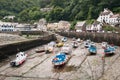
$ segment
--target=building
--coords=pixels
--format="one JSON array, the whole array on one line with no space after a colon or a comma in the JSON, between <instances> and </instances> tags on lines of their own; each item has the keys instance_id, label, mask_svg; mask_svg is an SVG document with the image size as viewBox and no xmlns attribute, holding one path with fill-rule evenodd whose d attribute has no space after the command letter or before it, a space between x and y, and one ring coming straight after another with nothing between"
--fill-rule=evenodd
<instances>
[{"instance_id":1,"label":"building","mask_svg":"<svg viewBox=\"0 0 120 80\"><path fill-rule=\"evenodd\" d=\"M50 31L56 31L58 28L58 23L48 23L47 26L47 30Z\"/></svg>"},{"instance_id":2,"label":"building","mask_svg":"<svg viewBox=\"0 0 120 80\"><path fill-rule=\"evenodd\" d=\"M86 31L91 32L98 32L102 31L102 28L103 24L101 22L95 21L94 22L92 25L87 25L86 30Z\"/></svg>"},{"instance_id":3,"label":"building","mask_svg":"<svg viewBox=\"0 0 120 80\"><path fill-rule=\"evenodd\" d=\"M2 19L8 19L12 20L16 17L14 16L6 16Z\"/></svg>"},{"instance_id":4,"label":"building","mask_svg":"<svg viewBox=\"0 0 120 80\"><path fill-rule=\"evenodd\" d=\"M70 27L70 23L67 21L60 21L57 23L48 23L47 26L47 30L58 31L69 31Z\"/></svg>"},{"instance_id":5,"label":"building","mask_svg":"<svg viewBox=\"0 0 120 80\"><path fill-rule=\"evenodd\" d=\"M39 22L33 24L36 25L36 30L47 31L47 23L45 19L40 19Z\"/></svg>"},{"instance_id":6,"label":"building","mask_svg":"<svg viewBox=\"0 0 120 80\"><path fill-rule=\"evenodd\" d=\"M57 30L62 31L69 31L71 24L67 21L59 21Z\"/></svg>"},{"instance_id":7,"label":"building","mask_svg":"<svg viewBox=\"0 0 120 80\"><path fill-rule=\"evenodd\" d=\"M105 8L103 12L101 12L97 20L98 21L104 23L110 24L110 25L114 26L120 23L119 19L120 15L120 14L113 14L113 12L106 8Z\"/></svg>"},{"instance_id":8,"label":"building","mask_svg":"<svg viewBox=\"0 0 120 80\"><path fill-rule=\"evenodd\" d=\"M31 25L29 24L17 24L14 31L30 31L31 29Z\"/></svg>"},{"instance_id":9,"label":"building","mask_svg":"<svg viewBox=\"0 0 120 80\"><path fill-rule=\"evenodd\" d=\"M82 31L86 31L86 21L80 21L82 22L77 22L76 26L75 24L75 29L76 31L81 30Z\"/></svg>"},{"instance_id":10,"label":"building","mask_svg":"<svg viewBox=\"0 0 120 80\"><path fill-rule=\"evenodd\" d=\"M15 31L15 26L16 28L17 23L5 22L0 21L0 31Z\"/></svg>"}]
</instances>

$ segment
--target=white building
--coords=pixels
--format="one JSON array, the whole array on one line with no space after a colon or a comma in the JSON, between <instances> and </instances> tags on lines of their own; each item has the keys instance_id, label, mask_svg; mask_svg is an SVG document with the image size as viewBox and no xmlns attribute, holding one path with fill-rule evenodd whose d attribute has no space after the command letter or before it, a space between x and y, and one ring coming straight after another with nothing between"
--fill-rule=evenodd
<instances>
[{"instance_id":1,"label":"white building","mask_svg":"<svg viewBox=\"0 0 120 80\"><path fill-rule=\"evenodd\" d=\"M7 32L8 30L8 32L12 31L10 32L17 31L30 31L32 27L30 24L21 24L8 22L4 22L0 21L0 31Z\"/></svg>"},{"instance_id":2,"label":"white building","mask_svg":"<svg viewBox=\"0 0 120 80\"><path fill-rule=\"evenodd\" d=\"M9 19L13 20L15 17L16 16L11 16L13 15L9 16L6 16L2 19Z\"/></svg>"},{"instance_id":3,"label":"white building","mask_svg":"<svg viewBox=\"0 0 120 80\"><path fill-rule=\"evenodd\" d=\"M95 21L92 25L88 25L86 28L87 31L94 32L98 32L102 31L102 26L103 24L97 21Z\"/></svg>"},{"instance_id":4,"label":"white building","mask_svg":"<svg viewBox=\"0 0 120 80\"><path fill-rule=\"evenodd\" d=\"M16 28L17 23L5 22L0 21L0 31L15 31L15 26Z\"/></svg>"},{"instance_id":5,"label":"white building","mask_svg":"<svg viewBox=\"0 0 120 80\"><path fill-rule=\"evenodd\" d=\"M31 25L29 24L18 24L15 26L15 30L13 31L30 31L31 29Z\"/></svg>"},{"instance_id":6,"label":"white building","mask_svg":"<svg viewBox=\"0 0 120 80\"><path fill-rule=\"evenodd\" d=\"M116 24L120 23L118 19L120 16L120 14L113 14L113 12L106 8L105 8L103 12L101 12L97 20L98 21L104 23L106 23L112 25L118 25Z\"/></svg>"}]
</instances>

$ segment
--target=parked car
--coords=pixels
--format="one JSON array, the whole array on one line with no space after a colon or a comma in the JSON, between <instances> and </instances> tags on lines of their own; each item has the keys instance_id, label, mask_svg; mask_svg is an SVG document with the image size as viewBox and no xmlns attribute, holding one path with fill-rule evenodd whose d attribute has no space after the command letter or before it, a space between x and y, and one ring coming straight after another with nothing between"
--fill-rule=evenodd
<instances>
[{"instance_id":1,"label":"parked car","mask_svg":"<svg viewBox=\"0 0 120 80\"><path fill-rule=\"evenodd\" d=\"M10 64L13 68L15 66L19 66L22 65L26 60L27 56L28 55L23 52L20 52L16 54L16 59L10 62Z\"/></svg>"}]
</instances>

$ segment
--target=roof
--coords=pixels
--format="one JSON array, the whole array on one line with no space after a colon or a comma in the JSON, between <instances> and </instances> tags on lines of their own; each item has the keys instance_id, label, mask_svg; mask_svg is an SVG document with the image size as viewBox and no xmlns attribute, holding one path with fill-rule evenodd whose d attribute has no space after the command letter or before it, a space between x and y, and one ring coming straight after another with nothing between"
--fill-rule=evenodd
<instances>
[{"instance_id":1,"label":"roof","mask_svg":"<svg viewBox=\"0 0 120 80\"><path fill-rule=\"evenodd\" d=\"M80 21L82 22L77 22L76 26L82 26L87 22L85 21Z\"/></svg>"},{"instance_id":2,"label":"roof","mask_svg":"<svg viewBox=\"0 0 120 80\"><path fill-rule=\"evenodd\" d=\"M105 8L103 12L100 13L100 15L107 15L113 12L111 11L107 8Z\"/></svg>"},{"instance_id":3,"label":"roof","mask_svg":"<svg viewBox=\"0 0 120 80\"><path fill-rule=\"evenodd\" d=\"M110 18L116 18L120 17L120 14L114 14L116 15L111 15Z\"/></svg>"},{"instance_id":4,"label":"roof","mask_svg":"<svg viewBox=\"0 0 120 80\"><path fill-rule=\"evenodd\" d=\"M4 22L0 21L0 25L17 25L18 23L6 22Z\"/></svg>"}]
</instances>

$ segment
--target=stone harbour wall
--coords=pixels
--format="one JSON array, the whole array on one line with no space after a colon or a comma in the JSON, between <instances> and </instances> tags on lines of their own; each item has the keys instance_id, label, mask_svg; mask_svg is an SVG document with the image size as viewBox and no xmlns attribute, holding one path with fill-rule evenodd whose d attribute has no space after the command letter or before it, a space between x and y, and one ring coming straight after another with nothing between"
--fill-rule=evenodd
<instances>
[{"instance_id":1,"label":"stone harbour wall","mask_svg":"<svg viewBox=\"0 0 120 80\"><path fill-rule=\"evenodd\" d=\"M72 31L74 32L55 32L63 36L70 37L71 38L76 37L74 38L79 38L83 40L89 39L95 42L99 42L98 43L105 41L111 44L116 44L114 45L120 46L120 34L114 33L97 33L83 32L76 32Z\"/></svg>"},{"instance_id":2,"label":"stone harbour wall","mask_svg":"<svg viewBox=\"0 0 120 80\"><path fill-rule=\"evenodd\" d=\"M15 43L14 43L3 45L0 46L0 59L3 59L9 56L10 55L14 54L18 52L18 48L20 52L21 51L24 51L34 47L42 45L47 43L53 40L56 40L56 38L54 34L50 34L52 35L49 35L36 39L24 41L19 42Z\"/></svg>"}]
</instances>

